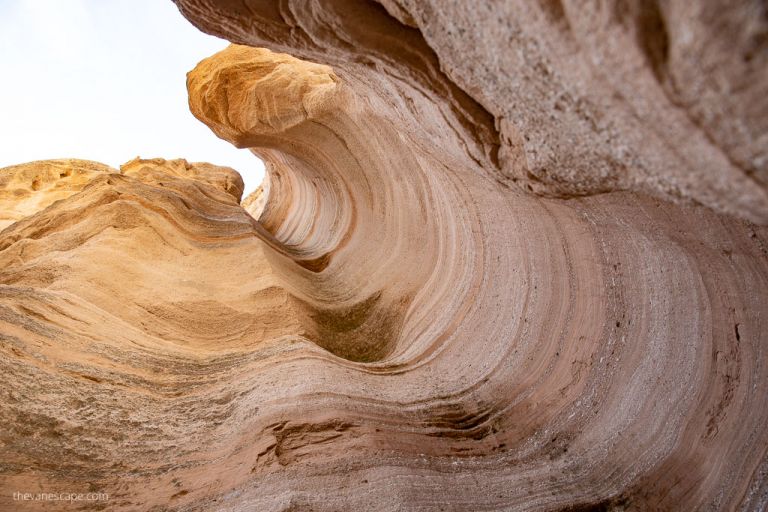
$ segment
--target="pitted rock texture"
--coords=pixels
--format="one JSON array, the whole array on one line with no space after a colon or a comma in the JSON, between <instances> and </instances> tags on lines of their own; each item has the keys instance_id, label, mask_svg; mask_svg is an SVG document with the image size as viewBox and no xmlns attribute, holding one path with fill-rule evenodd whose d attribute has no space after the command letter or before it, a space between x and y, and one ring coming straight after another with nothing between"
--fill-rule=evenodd
<instances>
[{"instance_id":1,"label":"pitted rock texture","mask_svg":"<svg viewBox=\"0 0 768 512\"><path fill-rule=\"evenodd\" d=\"M677 202L707 205L763 224L768 222L768 77L768 10L761 0L658 1L538 0L473 1L461 0L387 0L382 2L349 0L224 1L220 0L175 0L183 14L203 30L241 44L261 46L334 67L335 71L361 77L374 75L392 82L404 81L439 93L441 103L457 114L453 122L470 128L470 152L491 176L505 184L545 196L572 197L618 190L638 191ZM400 110L419 109L417 101L398 106ZM471 150L479 142L483 150Z\"/></svg>"},{"instance_id":2,"label":"pitted rock texture","mask_svg":"<svg viewBox=\"0 0 768 512\"><path fill-rule=\"evenodd\" d=\"M75 192L43 208L16 210L14 221L0 233L0 396L0 499L15 510L52 510L59 504L11 501L13 491L107 492L109 502L61 505L65 510L387 510L764 510L768 500L768 229L750 222L764 215L759 186L742 187L746 173L725 167L720 189L703 180L688 197L709 206L668 202L664 190L602 181L600 166L580 153L572 183L536 181L538 189L515 185L513 177L535 172L528 152L549 143L498 117L477 98L494 90L478 82L475 90L450 78L440 50L420 28L442 16L426 2L413 6L405 2L209 2L178 1L183 12L206 30L265 49L234 45L200 63L187 77L191 111L219 136L264 158L269 175L261 189L239 204L243 184L231 169L179 160L135 160L116 171L91 163L92 176ZM593 148L594 140L563 121L561 137ZM573 20L571 6L547 2L554 20ZM624 130L641 138L659 127L641 119ZM25 168L0 169L16 189ZM653 155L653 149L628 145L634 153ZM483 21L483 6L466 15ZM678 179L657 167L658 178ZM486 66L505 66L501 57Z\"/></svg>"},{"instance_id":3,"label":"pitted rock texture","mask_svg":"<svg viewBox=\"0 0 768 512\"><path fill-rule=\"evenodd\" d=\"M81 190L92 178L101 173L114 172L110 167L95 162L69 159L33 162L4 168L0 174L0 230L23 218L42 210L59 199L63 199Z\"/></svg>"}]
</instances>

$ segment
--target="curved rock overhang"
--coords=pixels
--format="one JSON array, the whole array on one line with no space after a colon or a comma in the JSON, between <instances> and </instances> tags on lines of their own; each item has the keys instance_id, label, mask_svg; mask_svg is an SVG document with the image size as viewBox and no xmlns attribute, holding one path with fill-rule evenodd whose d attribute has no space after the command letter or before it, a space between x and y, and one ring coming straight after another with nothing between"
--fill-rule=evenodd
<instances>
[{"instance_id":1,"label":"curved rock overhang","mask_svg":"<svg viewBox=\"0 0 768 512\"><path fill-rule=\"evenodd\" d=\"M675 26L660 9L604 19L606 33L644 49L643 72L654 79L644 114L624 119L613 104L564 96L562 119L543 122L538 73L557 83L582 72L589 87L608 87L586 71L576 71L530 57L546 51L529 32L539 26L553 27L552 38L576 38L588 52L603 51L613 39L585 39L589 26L568 1L525 5L503 31L487 30L486 45L502 36L525 42L518 93L475 78L483 65L500 77L511 74L506 52L498 59L477 41L465 62L449 51L472 20L496 26L484 7L452 2L453 24L431 2L239 2L177 1L183 13L201 27L239 43L203 61L187 76L191 110L219 136L264 158L268 168L268 199L255 210L239 205L242 183L231 169L168 160L130 161L119 172L94 165L87 180L58 177L67 193L22 209L3 202L16 217L0 236L0 375L7 421L0 428L1 489L91 489L110 493L109 509L234 510L631 510L762 509L767 501L768 383L768 256L765 208L760 166L745 171L736 153L758 162L760 125L744 116L747 134L718 146L680 122L685 109L654 102L676 54L674 37L659 45L657 32L672 33ZM46 199L50 188L34 185L40 163L2 171L4 192ZM636 164L664 158L665 126L674 126L681 159L657 168ZM599 142L604 119L612 119L612 143ZM605 152L622 146L619 176ZM713 163L693 179L687 172L704 160ZM510 110L495 110L507 96Z\"/></svg>"}]
</instances>

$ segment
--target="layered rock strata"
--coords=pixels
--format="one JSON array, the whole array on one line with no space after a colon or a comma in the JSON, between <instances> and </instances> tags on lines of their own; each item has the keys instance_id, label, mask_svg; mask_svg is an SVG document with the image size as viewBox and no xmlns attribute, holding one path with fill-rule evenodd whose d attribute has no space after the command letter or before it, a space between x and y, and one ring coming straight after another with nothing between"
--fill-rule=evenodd
<instances>
[{"instance_id":1,"label":"layered rock strata","mask_svg":"<svg viewBox=\"0 0 768 512\"><path fill-rule=\"evenodd\" d=\"M175 0L183 14L201 29L240 44L260 46L331 66L338 72L396 84L403 81L436 94L443 108L452 114L447 122L467 130L468 153L495 179L511 187L546 196L571 197L620 190L632 190L687 204L702 204L764 224L768 221L768 83L764 71L768 65L768 11L761 0L657 1L512 0L477 2L461 0L299 0L271 1ZM418 117L419 101L397 107Z\"/></svg>"},{"instance_id":2,"label":"layered rock strata","mask_svg":"<svg viewBox=\"0 0 768 512\"><path fill-rule=\"evenodd\" d=\"M69 509L171 510L762 510L768 503L768 234L765 207L759 169L710 165L696 182L674 161L645 175L637 161L665 156L651 133L666 129L691 147L759 160L760 119L742 115L747 131L731 130L720 146L693 129L662 127L645 117L614 117L616 105L602 107L626 137L602 144L567 118L539 124L524 115L500 118L490 105L510 94L476 78L477 71L502 77L515 71L506 61L529 32L515 31L535 12L579 41L587 32L568 3L533 3L499 29L482 7L472 10L457 2L438 8L428 2L213 2L184 0L178 6L197 25L241 43L203 61L187 76L191 110L219 136L265 159L269 176L263 188L239 205L243 184L231 169L182 161L136 160L116 170L79 162L93 173L82 183L63 186L72 193L54 203L28 183L42 163L0 170L4 189L30 190L40 209L0 203L11 223L0 235L0 402L6 422L0 425L0 486L5 502L35 510L43 504L10 502L10 493L29 489L110 493L107 503L77 503ZM518 36L496 60L482 44L470 45L468 63L442 45L470 37L492 40ZM505 108L546 111L528 77ZM600 68L570 64L564 81L589 91ZM606 155L620 141L628 149L618 160L631 178L624 182L605 175ZM688 186L673 204L664 180ZM655 103L650 110L676 118L687 113ZM445 13L452 13L457 35L449 37ZM554 161L552 180L534 178ZM544 71L527 60L530 77ZM471 35L458 28L477 21ZM644 63L636 74L655 73Z\"/></svg>"},{"instance_id":3,"label":"layered rock strata","mask_svg":"<svg viewBox=\"0 0 768 512\"><path fill-rule=\"evenodd\" d=\"M0 174L0 229L6 228L15 222L42 210L56 201L78 192L94 177L101 173L112 171L109 167L95 162L78 160L57 160L41 161L4 168Z\"/></svg>"}]
</instances>

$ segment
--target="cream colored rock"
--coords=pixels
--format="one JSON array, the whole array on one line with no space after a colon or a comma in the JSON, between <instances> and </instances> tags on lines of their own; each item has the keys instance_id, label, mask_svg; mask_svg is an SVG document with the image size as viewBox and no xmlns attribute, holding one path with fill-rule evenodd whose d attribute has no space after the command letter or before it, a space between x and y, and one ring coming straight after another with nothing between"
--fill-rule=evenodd
<instances>
[{"instance_id":1,"label":"cream colored rock","mask_svg":"<svg viewBox=\"0 0 768 512\"><path fill-rule=\"evenodd\" d=\"M267 201L269 197L269 177L267 174L260 185L254 191L244 198L241 204L245 210L249 212L254 218L258 220L266 207Z\"/></svg>"},{"instance_id":2,"label":"cream colored rock","mask_svg":"<svg viewBox=\"0 0 768 512\"><path fill-rule=\"evenodd\" d=\"M9 225L0 238L0 503L21 510L51 510L51 503L12 501L13 491L108 492L108 502L67 505L68 509L221 511L505 510L763 510L768 502L768 230L701 205L675 204L647 195L632 177L629 191L600 169L601 150L626 143L625 166L660 151L650 119L614 119L628 138L604 144L572 122L544 122L539 88L521 85L513 97L476 78L460 84L443 72L454 59L436 41L478 35L465 67L505 77L507 52L497 58L479 43L520 36L515 27L542 11L558 23L587 17L557 3L532 4L507 25L493 20L485 5L386 2L386 8L365 2L214 3L179 0L182 11L209 30L319 62L314 64L267 50L234 45L202 62L188 77L191 110L218 135L263 157L269 174L266 187L239 204L238 181L229 168L162 160L138 160L91 180L81 191ZM732 168L713 189L714 166L686 197L760 221L760 186L749 196ZM553 167L558 178L528 190L525 174L568 154L578 165L565 181L566 164ZM477 102L480 97L515 100L522 117L500 120ZM516 71L533 75L547 72L533 59ZM599 87L593 67L585 66L582 85ZM670 167L654 167L648 176L675 179ZM732 133L740 148L753 148L753 137ZM458 31L439 35L452 10ZM540 197L600 191L610 192L571 199ZM532 44L512 47L509 53L536 51ZM479 21L472 34L461 33L469 19ZM690 149L684 128L674 141ZM585 62L575 55L572 79ZM663 116L680 114L657 105Z\"/></svg>"}]
</instances>

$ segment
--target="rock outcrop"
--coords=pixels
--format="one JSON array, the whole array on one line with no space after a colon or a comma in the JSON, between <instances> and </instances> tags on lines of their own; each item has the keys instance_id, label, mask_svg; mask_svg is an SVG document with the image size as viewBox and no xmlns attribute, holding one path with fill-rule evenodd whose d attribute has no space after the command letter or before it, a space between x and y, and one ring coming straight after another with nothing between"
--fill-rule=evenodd
<instances>
[{"instance_id":1,"label":"rock outcrop","mask_svg":"<svg viewBox=\"0 0 768 512\"><path fill-rule=\"evenodd\" d=\"M765 24L745 1L715 20L709 8L674 3L575 5L560 1L488 6L466 2L357 1L253 2L177 0L182 13L201 28L240 43L202 61L188 76L190 108L218 136L265 159L269 179L240 205L242 182L232 169L177 160L134 160L117 169L74 160L81 177L59 176L59 196L34 183L40 171L64 164L40 162L0 170L0 213L11 222L0 234L0 500L18 510L51 508L51 503L12 501L12 492L106 492L109 502L68 504L69 509L141 510L763 510L768 504L768 213L765 184L765 79L755 69L767 56L758 36ZM725 66L724 50L736 51L741 61Z\"/></svg>"},{"instance_id":2,"label":"rock outcrop","mask_svg":"<svg viewBox=\"0 0 768 512\"><path fill-rule=\"evenodd\" d=\"M707 205L763 224L768 222L768 94L764 70L768 64L768 16L764 2L756 0L689 2L629 1L521 0L478 2L459 0L384 0L380 2L351 0L288 0L274 4L267 1L175 0L183 14L203 30L241 44L261 46L334 67L335 71L360 78L412 83L416 88L433 92L452 115L448 122L465 128L472 142L467 150L490 175L505 184L546 196L571 197L618 190L633 190L680 202ZM397 110L418 116L419 101L412 101Z\"/></svg>"},{"instance_id":3,"label":"rock outcrop","mask_svg":"<svg viewBox=\"0 0 768 512\"><path fill-rule=\"evenodd\" d=\"M79 160L59 160L41 161L8 167L0 171L0 231L15 222L40 211L56 201L67 197L80 191L93 177L106 172L114 172L110 167L95 162Z\"/></svg>"}]
</instances>

